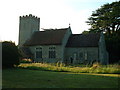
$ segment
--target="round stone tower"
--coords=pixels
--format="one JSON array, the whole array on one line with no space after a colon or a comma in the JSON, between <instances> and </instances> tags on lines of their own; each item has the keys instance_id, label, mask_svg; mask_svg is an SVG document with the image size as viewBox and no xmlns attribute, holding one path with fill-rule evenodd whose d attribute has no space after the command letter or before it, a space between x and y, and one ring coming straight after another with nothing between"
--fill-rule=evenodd
<instances>
[{"instance_id":1,"label":"round stone tower","mask_svg":"<svg viewBox=\"0 0 120 90\"><path fill-rule=\"evenodd\" d=\"M33 32L38 31L39 31L40 26L39 28L40 24L40 18L37 17L32 15L33 14L31 14L24 16L20 16L19 21L19 41L18 46L21 47L22 47L22 46L25 42L25 41L29 39L33 33Z\"/></svg>"}]
</instances>

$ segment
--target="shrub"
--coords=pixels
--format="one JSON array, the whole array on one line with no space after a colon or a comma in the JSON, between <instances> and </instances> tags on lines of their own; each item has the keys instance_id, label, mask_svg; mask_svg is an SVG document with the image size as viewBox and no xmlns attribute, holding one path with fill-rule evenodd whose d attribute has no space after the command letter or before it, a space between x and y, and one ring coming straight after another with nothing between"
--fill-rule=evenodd
<instances>
[{"instance_id":1,"label":"shrub","mask_svg":"<svg viewBox=\"0 0 120 90\"><path fill-rule=\"evenodd\" d=\"M5 68L10 68L15 66L13 65L19 65L19 58L20 54L19 54L17 46L16 47L15 43L10 42L6 41L4 42L2 42L2 67Z\"/></svg>"}]
</instances>

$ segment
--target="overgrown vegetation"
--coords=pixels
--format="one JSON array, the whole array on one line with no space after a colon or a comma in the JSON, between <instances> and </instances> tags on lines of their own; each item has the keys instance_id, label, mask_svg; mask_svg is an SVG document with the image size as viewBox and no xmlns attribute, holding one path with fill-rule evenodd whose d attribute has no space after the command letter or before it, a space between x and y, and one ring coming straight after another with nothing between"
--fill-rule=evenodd
<instances>
[{"instance_id":1,"label":"overgrown vegetation","mask_svg":"<svg viewBox=\"0 0 120 90\"><path fill-rule=\"evenodd\" d=\"M48 63L50 64L46 63L31 63L29 64L21 64L17 67L21 68L35 70L50 71L63 72L67 72L82 73L95 73L110 74L119 74L120 72L120 68L119 70L120 66L120 65L115 64L113 65L101 65L97 63L93 64L93 66L90 66L92 67L85 65L87 66L83 65L85 66L81 65L71 66L64 66L66 65L62 63L58 63L54 64L55 63L52 64Z\"/></svg>"}]
</instances>

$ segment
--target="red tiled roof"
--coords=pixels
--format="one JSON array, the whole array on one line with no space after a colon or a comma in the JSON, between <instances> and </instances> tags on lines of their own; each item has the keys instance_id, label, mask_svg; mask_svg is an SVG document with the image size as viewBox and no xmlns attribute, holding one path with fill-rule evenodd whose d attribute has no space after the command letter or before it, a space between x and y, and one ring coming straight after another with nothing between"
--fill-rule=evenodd
<instances>
[{"instance_id":1,"label":"red tiled roof","mask_svg":"<svg viewBox=\"0 0 120 90\"><path fill-rule=\"evenodd\" d=\"M31 38L24 43L24 46L28 46L39 45L58 45L62 44L62 41L66 32L68 29L69 28L65 28L63 29L58 29L52 30L54 29L48 29L45 31L40 31L34 32Z\"/></svg>"}]
</instances>

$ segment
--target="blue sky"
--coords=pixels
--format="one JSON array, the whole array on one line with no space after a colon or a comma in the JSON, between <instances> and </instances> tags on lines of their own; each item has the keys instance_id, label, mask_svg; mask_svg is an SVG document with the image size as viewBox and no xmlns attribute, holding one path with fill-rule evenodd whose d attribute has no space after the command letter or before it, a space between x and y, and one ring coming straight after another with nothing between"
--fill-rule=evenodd
<instances>
[{"instance_id":1,"label":"blue sky","mask_svg":"<svg viewBox=\"0 0 120 90\"><path fill-rule=\"evenodd\" d=\"M117 0L1 0L0 3L0 14L1 12L0 19L0 38L3 42L5 40L9 41L9 40L13 41L17 44L18 43L19 25L19 16L28 15L28 14L32 14L36 16L40 17L40 28L65 28L69 26L69 22L71 24L71 28L73 33L76 34L78 34L85 30L87 30L91 27L85 23L92 13L92 11L94 11L99 8L100 8L100 6L104 4L113 2L114 1L119 1Z\"/></svg>"}]
</instances>

